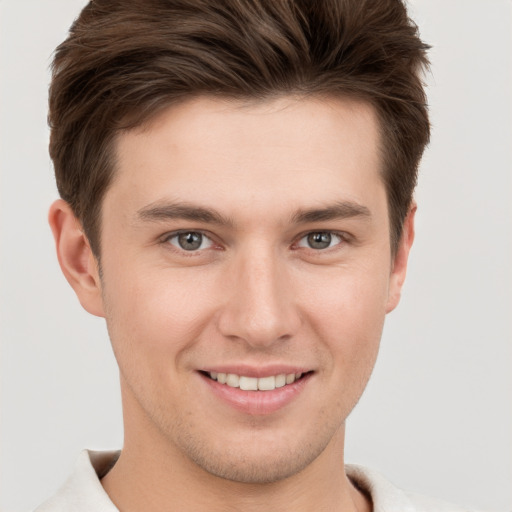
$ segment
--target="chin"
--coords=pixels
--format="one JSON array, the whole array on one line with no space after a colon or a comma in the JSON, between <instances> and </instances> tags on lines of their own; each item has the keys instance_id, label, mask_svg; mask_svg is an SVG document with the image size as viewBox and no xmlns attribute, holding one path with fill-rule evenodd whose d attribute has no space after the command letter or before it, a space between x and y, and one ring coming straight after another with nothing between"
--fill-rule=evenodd
<instances>
[{"instance_id":1,"label":"chin","mask_svg":"<svg viewBox=\"0 0 512 512\"><path fill-rule=\"evenodd\" d=\"M253 485L279 482L298 473L311 464L311 463L319 454L300 450L291 452L264 456L260 453L256 455L244 453L226 453L221 457L212 458L211 454L197 453L191 454L194 462L205 471L213 476L234 482Z\"/></svg>"},{"instance_id":2,"label":"chin","mask_svg":"<svg viewBox=\"0 0 512 512\"><path fill-rule=\"evenodd\" d=\"M234 482L246 484L267 484L281 481L301 472L320 456L337 437L340 432L337 425L325 423L321 426L317 424L313 432L288 431L284 432L268 431L257 429L247 432L219 438L214 441L191 435L194 430L189 430L185 438L174 438L183 454L198 467L213 476Z\"/></svg>"}]
</instances>

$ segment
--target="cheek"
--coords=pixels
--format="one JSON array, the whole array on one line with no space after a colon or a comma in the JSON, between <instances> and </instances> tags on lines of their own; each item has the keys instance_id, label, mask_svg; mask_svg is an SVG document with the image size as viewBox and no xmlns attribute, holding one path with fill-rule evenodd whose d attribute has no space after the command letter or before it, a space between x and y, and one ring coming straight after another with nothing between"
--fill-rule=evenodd
<instances>
[{"instance_id":1,"label":"cheek","mask_svg":"<svg viewBox=\"0 0 512 512\"><path fill-rule=\"evenodd\" d=\"M345 269L341 268L334 272L306 283L307 294L304 294L309 322L317 334L319 339L324 341L333 360L344 368L372 367L376 357L384 323L388 293L389 278L384 266L376 268L369 265L362 265L357 268Z\"/></svg>"},{"instance_id":2,"label":"cheek","mask_svg":"<svg viewBox=\"0 0 512 512\"><path fill-rule=\"evenodd\" d=\"M177 367L182 354L193 348L213 312L213 303L209 300L208 283L198 278L192 279L167 270L152 272L141 271L128 274L121 269L109 274L105 271L104 296L107 313L107 322L113 347L121 367L134 364L142 367L141 362L147 361L156 372L164 363L168 366L174 363ZM127 280L125 275L132 275L132 279Z\"/></svg>"}]
</instances>

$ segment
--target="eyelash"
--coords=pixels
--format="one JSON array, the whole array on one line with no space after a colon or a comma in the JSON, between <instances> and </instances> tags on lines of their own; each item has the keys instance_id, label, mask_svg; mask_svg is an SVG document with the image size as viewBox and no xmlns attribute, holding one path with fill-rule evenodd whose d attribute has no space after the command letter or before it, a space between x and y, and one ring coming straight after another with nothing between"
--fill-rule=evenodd
<instances>
[{"instance_id":1,"label":"eyelash","mask_svg":"<svg viewBox=\"0 0 512 512\"><path fill-rule=\"evenodd\" d=\"M192 256L200 254L205 250L212 248L214 246L220 247L208 233L200 230L181 230L175 232L169 233L161 239L161 243L171 245L173 249L183 255ZM301 248L309 250L317 254L331 252L331 250L335 250L338 246L343 245L349 242L349 236L346 232L341 232L325 230L320 230L316 231L309 231L298 236L292 246L295 251ZM202 236L201 245L205 240L208 240L210 245L206 248L193 250L187 250L177 244L179 243L173 244L171 240L177 238L181 235L188 235L191 234L198 234ZM331 246L323 248L315 248L307 246L303 246L299 245L301 241L313 235L326 235L338 238L338 242Z\"/></svg>"}]
</instances>

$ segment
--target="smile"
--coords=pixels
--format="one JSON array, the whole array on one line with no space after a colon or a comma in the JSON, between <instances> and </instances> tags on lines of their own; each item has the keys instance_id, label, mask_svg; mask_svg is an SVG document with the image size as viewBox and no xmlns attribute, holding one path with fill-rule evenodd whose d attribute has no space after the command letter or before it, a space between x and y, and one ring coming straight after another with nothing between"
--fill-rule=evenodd
<instances>
[{"instance_id":1,"label":"smile","mask_svg":"<svg viewBox=\"0 0 512 512\"><path fill-rule=\"evenodd\" d=\"M277 365L273 368L238 365L233 365L229 367L215 369L205 369L198 372L206 386L221 402L242 413L253 415L266 415L275 413L296 400L313 379L315 371L297 367L293 368L288 365Z\"/></svg>"},{"instance_id":2,"label":"smile","mask_svg":"<svg viewBox=\"0 0 512 512\"><path fill-rule=\"evenodd\" d=\"M233 388L239 388L246 391L271 391L294 383L294 382L302 377L303 373L280 374L273 376L260 377L260 378L228 373L208 372L207 375L212 379L220 383Z\"/></svg>"}]
</instances>

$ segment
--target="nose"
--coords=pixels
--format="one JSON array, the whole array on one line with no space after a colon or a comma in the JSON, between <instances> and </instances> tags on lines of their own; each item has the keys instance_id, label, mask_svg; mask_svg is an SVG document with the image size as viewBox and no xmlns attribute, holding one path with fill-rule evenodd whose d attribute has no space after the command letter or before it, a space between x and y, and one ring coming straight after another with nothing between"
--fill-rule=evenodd
<instances>
[{"instance_id":1,"label":"nose","mask_svg":"<svg viewBox=\"0 0 512 512\"><path fill-rule=\"evenodd\" d=\"M228 299L224 303L220 313L218 323L220 331L224 336L245 341L250 346L263 349L277 342L289 339L297 333L301 322L298 308L294 301L293 284L285 262L280 261L278 257L270 251L264 255L261 251L252 251L252 253L241 256L233 263L228 271L230 277L225 281L230 284L230 289L226 290Z\"/></svg>"}]
</instances>

